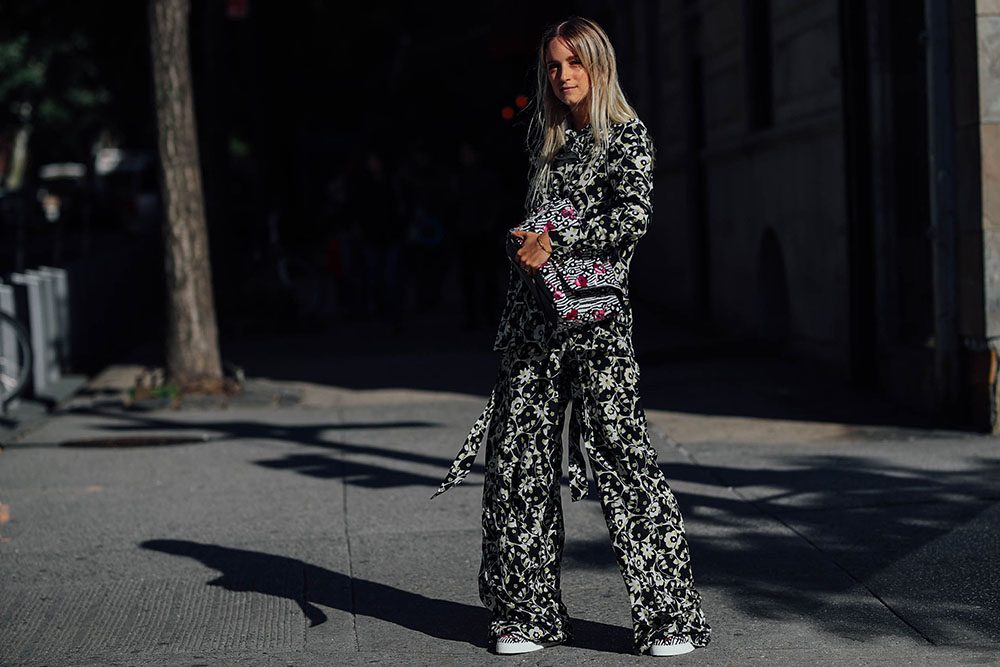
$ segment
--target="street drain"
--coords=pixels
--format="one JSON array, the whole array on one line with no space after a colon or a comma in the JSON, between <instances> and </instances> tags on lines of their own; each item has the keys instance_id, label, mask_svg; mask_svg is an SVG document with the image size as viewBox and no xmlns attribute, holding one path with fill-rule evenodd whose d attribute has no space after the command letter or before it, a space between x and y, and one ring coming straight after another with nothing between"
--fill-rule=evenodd
<instances>
[{"instance_id":1,"label":"street drain","mask_svg":"<svg viewBox=\"0 0 1000 667\"><path fill-rule=\"evenodd\" d=\"M190 444L201 444L209 441L209 437L200 435L186 435L182 436L140 436L86 439L64 441L60 443L60 447L83 448L126 448L149 447Z\"/></svg>"}]
</instances>

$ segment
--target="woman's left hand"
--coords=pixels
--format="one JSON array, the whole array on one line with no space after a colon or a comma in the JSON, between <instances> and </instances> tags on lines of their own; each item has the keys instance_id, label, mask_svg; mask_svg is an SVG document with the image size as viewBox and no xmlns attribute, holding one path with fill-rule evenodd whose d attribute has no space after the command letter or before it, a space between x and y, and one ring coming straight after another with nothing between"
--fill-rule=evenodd
<instances>
[{"instance_id":1,"label":"woman's left hand","mask_svg":"<svg viewBox=\"0 0 1000 667\"><path fill-rule=\"evenodd\" d=\"M516 254L521 267L531 274L536 273L539 267L546 263L552 253L545 250L551 248L548 238L548 232L541 234L528 231L515 230L510 233L522 240L522 247Z\"/></svg>"}]
</instances>

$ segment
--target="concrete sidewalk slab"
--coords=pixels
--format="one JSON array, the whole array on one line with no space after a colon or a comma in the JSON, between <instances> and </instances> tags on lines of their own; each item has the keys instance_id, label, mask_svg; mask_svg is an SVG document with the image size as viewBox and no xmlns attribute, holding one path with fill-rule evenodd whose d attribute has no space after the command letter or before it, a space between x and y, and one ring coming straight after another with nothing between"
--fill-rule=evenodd
<instances>
[{"instance_id":1,"label":"concrete sidewalk slab","mask_svg":"<svg viewBox=\"0 0 1000 667\"><path fill-rule=\"evenodd\" d=\"M678 445L704 472L765 515L781 523L811 545L928 643L955 646L1000 646L1000 582L991 563L1000 548L1000 481L996 438L950 432L921 432L885 428L868 430L866 439L835 437L798 445L786 440L777 444L695 442ZM774 551L773 545L749 543L743 552L763 556Z\"/></svg>"},{"instance_id":2,"label":"concrete sidewalk slab","mask_svg":"<svg viewBox=\"0 0 1000 667\"><path fill-rule=\"evenodd\" d=\"M572 503L564 486L567 539L564 561L564 594L577 631L577 644L513 658L493 656L485 650L488 614L477 598L482 457L466 481L433 501L429 500L486 399L479 394L382 388L371 390L261 379L253 404L127 411L106 402L110 393L75 403L0 452L0 498L10 519L0 524L0 551L5 575L0 586L0 663L24 665L267 665L458 664L617 665L648 664L651 659L632 656L627 599L596 498ZM671 660L671 664L850 665L995 664L1000 642L995 634L995 576L989 556L997 533L995 439L849 424L751 417L759 427L740 443L737 424L698 413L650 410L653 442L685 514L696 578L714 633L711 647ZM153 434L194 436L194 444L110 449L65 447L66 441ZM671 424L686 423L685 442L658 430ZM295 402L258 400L273 395L295 395Z\"/></svg>"}]
</instances>

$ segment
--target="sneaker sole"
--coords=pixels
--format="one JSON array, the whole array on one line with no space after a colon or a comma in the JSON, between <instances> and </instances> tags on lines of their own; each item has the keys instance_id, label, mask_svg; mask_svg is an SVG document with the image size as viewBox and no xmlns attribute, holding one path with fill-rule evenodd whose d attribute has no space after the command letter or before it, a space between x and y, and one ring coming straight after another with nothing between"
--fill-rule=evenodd
<instances>
[{"instance_id":1,"label":"sneaker sole","mask_svg":"<svg viewBox=\"0 0 1000 667\"><path fill-rule=\"evenodd\" d=\"M558 645L558 642L547 642L541 644L529 641L521 641L523 642L505 643L497 643L495 647L495 653L502 655L521 654L541 650L549 647Z\"/></svg>"},{"instance_id":2,"label":"sneaker sole","mask_svg":"<svg viewBox=\"0 0 1000 667\"><path fill-rule=\"evenodd\" d=\"M670 645L653 645L650 649L650 655L658 657L679 655L688 653L694 651L694 646L688 642L682 644Z\"/></svg>"}]
</instances>

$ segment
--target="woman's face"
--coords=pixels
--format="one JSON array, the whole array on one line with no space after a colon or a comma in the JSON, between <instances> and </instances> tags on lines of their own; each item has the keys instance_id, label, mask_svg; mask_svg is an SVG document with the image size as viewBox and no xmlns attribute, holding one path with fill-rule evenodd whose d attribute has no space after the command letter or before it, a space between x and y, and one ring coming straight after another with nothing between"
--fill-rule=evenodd
<instances>
[{"instance_id":1,"label":"woman's face","mask_svg":"<svg viewBox=\"0 0 1000 667\"><path fill-rule=\"evenodd\" d=\"M557 38L550 41L546 50L546 60L549 82L557 99L572 108L579 104L586 99L590 91L590 85L589 76L578 56L568 47L562 38Z\"/></svg>"}]
</instances>

